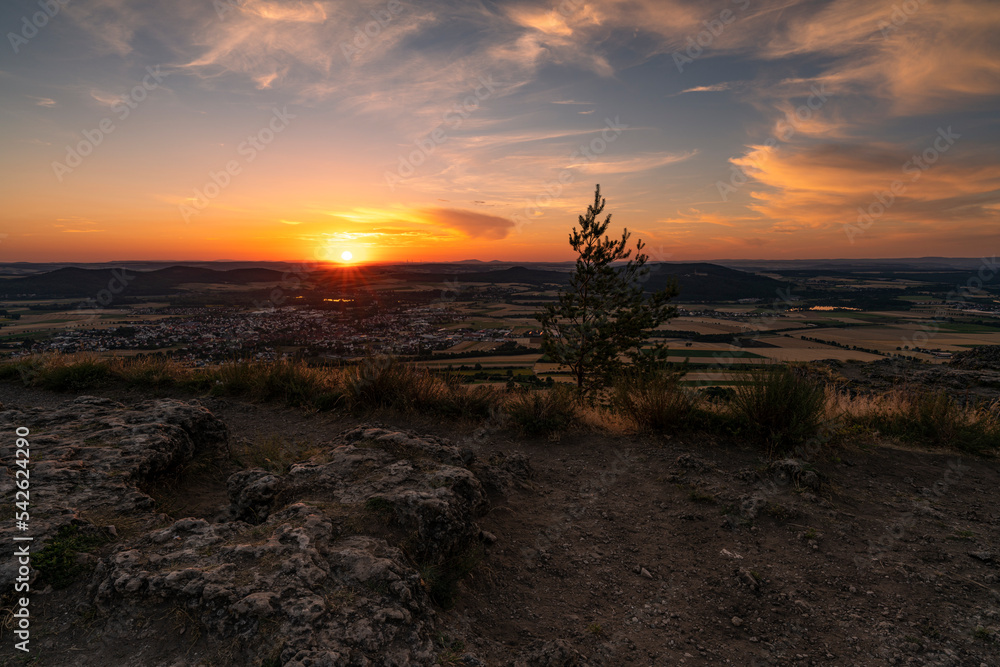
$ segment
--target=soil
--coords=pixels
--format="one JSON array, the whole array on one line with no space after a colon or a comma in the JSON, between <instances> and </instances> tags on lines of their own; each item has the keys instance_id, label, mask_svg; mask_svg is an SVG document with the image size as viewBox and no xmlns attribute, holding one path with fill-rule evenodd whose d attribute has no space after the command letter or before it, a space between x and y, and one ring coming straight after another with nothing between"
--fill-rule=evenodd
<instances>
[{"instance_id":1,"label":"soil","mask_svg":"<svg viewBox=\"0 0 1000 667\"><path fill-rule=\"evenodd\" d=\"M363 421L446 437L486 458L493 452L523 452L535 471L528 485L498 499L478 524L497 539L464 584L455 607L439 611L441 664L558 666L589 665L1000 665L1000 466L996 460L887 445L824 449L816 460L776 467L755 451L711 438L673 439L588 431L564 433L559 439L526 439L509 432L486 432L474 425L392 414L361 419L210 397L201 402L229 426L232 441L276 437L319 443ZM235 468L212 466L191 471L155 495L173 514L213 518L227 502L224 481ZM63 665L79 632L63 631L75 600L71 595L44 603L34 627L50 626L48 655L62 656L55 663L41 655L34 664ZM73 397L0 383L0 402L7 406L53 406ZM131 403L148 397L120 392L87 392ZM127 647L108 647L109 663ZM0 664L22 664L19 658L0 657ZM0 656L10 656L7 630Z\"/></svg>"}]
</instances>

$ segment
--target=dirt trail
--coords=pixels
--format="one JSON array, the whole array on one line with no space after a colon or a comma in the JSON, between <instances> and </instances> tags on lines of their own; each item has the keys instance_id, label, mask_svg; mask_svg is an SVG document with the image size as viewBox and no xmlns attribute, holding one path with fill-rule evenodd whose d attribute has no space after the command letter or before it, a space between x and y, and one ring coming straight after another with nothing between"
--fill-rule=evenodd
<instances>
[{"instance_id":1,"label":"dirt trail","mask_svg":"<svg viewBox=\"0 0 1000 667\"><path fill-rule=\"evenodd\" d=\"M589 436L524 447L535 467L534 488L518 492L481 522L499 541L449 620L456 636L471 638L471 648L498 666L532 642L565 640L592 665L753 664L901 664L1000 665L1000 624L998 468L996 462L893 449L832 453L841 460L815 461L815 470L824 481L817 491L770 471L757 455L711 443L689 445Z\"/></svg>"}]
</instances>

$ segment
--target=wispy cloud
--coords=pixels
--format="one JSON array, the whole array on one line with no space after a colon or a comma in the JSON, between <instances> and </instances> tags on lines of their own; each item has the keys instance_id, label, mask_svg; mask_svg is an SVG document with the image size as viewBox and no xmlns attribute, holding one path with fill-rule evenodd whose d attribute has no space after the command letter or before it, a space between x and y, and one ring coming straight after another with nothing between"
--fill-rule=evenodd
<instances>
[{"instance_id":1,"label":"wispy cloud","mask_svg":"<svg viewBox=\"0 0 1000 667\"><path fill-rule=\"evenodd\" d=\"M716 84L692 87L681 91L681 94L697 92L719 92L729 90L732 88L733 84L729 82Z\"/></svg>"},{"instance_id":2,"label":"wispy cloud","mask_svg":"<svg viewBox=\"0 0 1000 667\"><path fill-rule=\"evenodd\" d=\"M654 169L684 161L698 154L697 150L682 153L657 155L641 155L612 160L590 161L570 164L569 168L575 169L584 174L592 175L632 173Z\"/></svg>"}]
</instances>

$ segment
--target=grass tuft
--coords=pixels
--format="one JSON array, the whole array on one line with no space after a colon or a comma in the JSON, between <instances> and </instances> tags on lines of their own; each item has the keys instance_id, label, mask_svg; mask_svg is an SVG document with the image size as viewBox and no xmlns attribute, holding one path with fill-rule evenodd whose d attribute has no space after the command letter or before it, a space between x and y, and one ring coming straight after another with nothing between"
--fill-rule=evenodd
<instances>
[{"instance_id":1,"label":"grass tuft","mask_svg":"<svg viewBox=\"0 0 1000 667\"><path fill-rule=\"evenodd\" d=\"M628 376L619 378L612 388L610 399L610 409L640 430L658 433L670 433L682 431L688 428L695 413L695 397L680 385L680 377L675 374L663 373L647 377Z\"/></svg>"},{"instance_id":2,"label":"grass tuft","mask_svg":"<svg viewBox=\"0 0 1000 667\"><path fill-rule=\"evenodd\" d=\"M746 379L735 387L729 408L741 431L772 454L784 452L814 435L825 417L826 394L823 387L787 366L758 366L740 372Z\"/></svg>"},{"instance_id":3,"label":"grass tuft","mask_svg":"<svg viewBox=\"0 0 1000 667\"><path fill-rule=\"evenodd\" d=\"M89 552L110 541L112 537L103 531L89 524L83 527L74 524L61 527L53 538L47 542L43 549L32 556L32 566L37 571L39 581L44 584L49 584L55 589L63 589L72 585L87 568L79 562L79 554Z\"/></svg>"},{"instance_id":4,"label":"grass tuft","mask_svg":"<svg viewBox=\"0 0 1000 667\"><path fill-rule=\"evenodd\" d=\"M564 430L577 419L579 407L573 389L567 386L557 385L549 389L539 390L514 389L505 402L503 408L515 428L523 434L532 436L547 435Z\"/></svg>"}]
</instances>

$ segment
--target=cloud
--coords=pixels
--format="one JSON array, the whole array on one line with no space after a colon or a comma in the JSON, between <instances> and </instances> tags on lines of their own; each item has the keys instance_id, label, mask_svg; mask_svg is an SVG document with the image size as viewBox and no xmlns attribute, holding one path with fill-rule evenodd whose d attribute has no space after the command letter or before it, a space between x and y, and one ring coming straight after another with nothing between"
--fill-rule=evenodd
<instances>
[{"instance_id":1,"label":"cloud","mask_svg":"<svg viewBox=\"0 0 1000 667\"><path fill-rule=\"evenodd\" d=\"M340 221L344 229L326 235L341 241L369 241L373 246L392 240L398 245L412 244L416 240L457 241L471 238L478 239L497 240L505 238L514 228L514 222L506 218L463 209L446 207L430 207L419 209L410 209L401 206L389 209L356 208L349 211L330 212L329 215Z\"/></svg>"},{"instance_id":2,"label":"cloud","mask_svg":"<svg viewBox=\"0 0 1000 667\"><path fill-rule=\"evenodd\" d=\"M330 245L342 246L346 244L357 247L372 248L383 248L404 247L437 241L450 240L429 230L390 226L388 227L377 227L367 231L346 231L326 233L322 235L322 239ZM305 240L315 240L311 237L304 237Z\"/></svg>"},{"instance_id":3,"label":"cloud","mask_svg":"<svg viewBox=\"0 0 1000 667\"><path fill-rule=\"evenodd\" d=\"M684 161L698 154L697 150L680 153L669 153L661 155L641 155L613 160L607 160L596 162L585 162L568 165L568 168L575 169L585 174L612 174L631 173L649 170Z\"/></svg>"},{"instance_id":4,"label":"cloud","mask_svg":"<svg viewBox=\"0 0 1000 667\"><path fill-rule=\"evenodd\" d=\"M157 23L164 23L157 12L145 12L139 3L130 2L126 0L95 0L85 3L70 3L62 10L90 35L92 48L101 54L113 54L124 57L133 52L132 42L137 32Z\"/></svg>"},{"instance_id":5,"label":"cloud","mask_svg":"<svg viewBox=\"0 0 1000 667\"><path fill-rule=\"evenodd\" d=\"M327 14L322 3L318 2L270 2L262 0L246 0L239 5L246 12L268 20L296 23L323 23L327 18Z\"/></svg>"},{"instance_id":6,"label":"cloud","mask_svg":"<svg viewBox=\"0 0 1000 667\"><path fill-rule=\"evenodd\" d=\"M118 95L109 94L96 90L92 90L90 93L91 98L98 102L101 105L110 107L123 101L125 97Z\"/></svg>"},{"instance_id":7,"label":"cloud","mask_svg":"<svg viewBox=\"0 0 1000 667\"><path fill-rule=\"evenodd\" d=\"M686 89L681 91L681 94L696 92L719 92L729 90L734 86L730 81L725 83L722 83L711 85L698 86Z\"/></svg>"},{"instance_id":8,"label":"cloud","mask_svg":"<svg viewBox=\"0 0 1000 667\"><path fill-rule=\"evenodd\" d=\"M745 156L731 160L754 180L744 188L750 189L751 202L746 207L769 222L771 231L787 232L841 228L857 222L860 209L878 212L876 226L884 233L905 234L922 238L930 244L937 235L954 235L956 227L966 233L983 232L996 222L995 211L990 209L1000 201L1000 166L990 153L956 143L945 152L937 153L933 163L920 161L925 145L914 148L886 144L867 147L824 143L777 150L758 148ZM928 137L926 147L933 146L934 137Z\"/></svg>"},{"instance_id":9,"label":"cloud","mask_svg":"<svg viewBox=\"0 0 1000 667\"><path fill-rule=\"evenodd\" d=\"M457 230L466 236L472 238L481 238L495 240L505 239L515 226L515 222L507 218L460 209L450 208L429 208L422 211L427 220L437 224L447 229Z\"/></svg>"},{"instance_id":10,"label":"cloud","mask_svg":"<svg viewBox=\"0 0 1000 667\"><path fill-rule=\"evenodd\" d=\"M51 108L56 106L56 101L50 98L44 97L39 97L28 95L29 99L34 100L35 104L39 106L47 108Z\"/></svg>"},{"instance_id":11,"label":"cloud","mask_svg":"<svg viewBox=\"0 0 1000 667\"><path fill-rule=\"evenodd\" d=\"M843 0L789 22L787 31L768 44L765 54L773 59L802 54L821 54L838 58L819 78L840 94L859 93L884 98L892 115L916 115L965 106L971 99L995 96L1000 92L1000 47L995 38L1000 22L1000 4L986 0L956 0L946 3L922 3L911 13L904 12L898 3L887 0L871 3L860 0Z\"/></svg>"}]
</instances>

